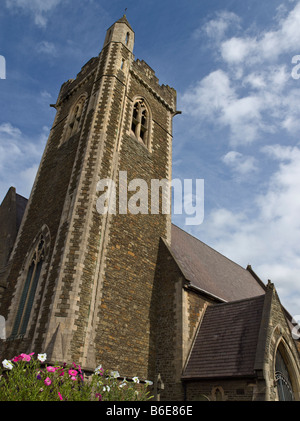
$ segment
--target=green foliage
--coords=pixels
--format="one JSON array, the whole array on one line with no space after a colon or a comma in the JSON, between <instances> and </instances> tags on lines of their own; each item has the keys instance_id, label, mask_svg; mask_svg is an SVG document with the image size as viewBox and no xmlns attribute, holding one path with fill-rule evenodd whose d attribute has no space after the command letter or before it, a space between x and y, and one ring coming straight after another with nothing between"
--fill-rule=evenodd
<instances>
[{"instance_id":1,"label":"green foliage","mask_svg":"<svg viewBox=\"0 0 300 421\"><path fill-rule=\"evenodd\" d=\"M114 401L144 401L152 398L149 393L148 387L152 382L147 381L141 385L138 378L134 377L130 382L125 379L121 380L118 372L105 372L102 366L97 367L91 376L86 377L80 366L73 363L70 365L62 364L47 365L45 362L46 354L38 354L37 358L33 358L33 354L21 354L11 360L4 360L2 363L3 367L0 371L0 401Z\"/></svg>"}]
</instances>

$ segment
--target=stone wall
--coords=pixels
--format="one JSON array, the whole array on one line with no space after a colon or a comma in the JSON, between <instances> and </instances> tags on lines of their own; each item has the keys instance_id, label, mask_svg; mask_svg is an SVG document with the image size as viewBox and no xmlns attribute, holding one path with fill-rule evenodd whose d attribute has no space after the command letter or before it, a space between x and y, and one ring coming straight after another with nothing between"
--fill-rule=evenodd
<instances>
[{"instance_id":1,"label":"stone wall","mask_svg":"<svg viewBox=\"0 0 300 421\"><path fill-rule=\"evenodd\" d=\"M77 179L82 166L81 162L85 146L82 139L89 128L90 116L85 108L82 118L84 124L80 132L62 142L63 133L69 111L82 93L86 92L89 97L92 87L92 77L87 77L75 86L74 81L70 89L70 82L64 84L56 104L57 112L35 181L16 242L10 272L8 278L8 287L0 306L0 313L7 317L7 331L8 337L12 328L21 294L30 252L33 241L39 234L45 225L49 231L48 245L49 252L43 266L43 270L36 294L35 304L31 313L29 328L24 338L7 341L4 348L7 358L19 352L24 352L32 348L42 350L44 345L44 337L48 324L51 305L61 264L62 254L70 222L65 218L64 211L70 204L69 196L76 189ZM94 69L90 68L88 74L93 74ZM62 301L61 312L64 305ZM42 307L37 304L42 302Z\"/></svg>"},{"instance_id":2,"label":"stone wall","mask_svg":"<svg viewBox=\"0 0 300 421\"><path fill-rule=\"evenodd\" d=\"M163 241L161 241L159 252L159 258L157 282L157 293L158 297L157 316L156 358L156 376L157 398L161 400L183 400L183 391L181 381L182 368L184 364L182 350L183 337L182 326L183 328L182 299L184 278L178 266L174 260L167 247Z\"/></svg>"},{"instance_id":3,"label":"stone wall","mask_svg":"<svg viewBox=\"0 0 300 421\"><path fill-rule=\"evenodd\" d=\"M232 379L228 380L221 379L217 380L194 381L185 382L185 396L187 401L253 401L253 396L254 384L252 380L240 379Z\"/></svg>"},{"instance_id":4,"label":"stone wall","mask_svg":"<svg viewBox=\"0 0 300 421\"><path fill-rule=\"evenodd\" d=\"M299 352L296 344L291 335L291 327L288 323L276 291L273 284L269 284L269 293L271 301L270 310L270 320L266 335L266 343L264 357L264 373L266 384L266 393L265 400L269 400L271 401L278 400L277 385L275 377L275 363L277 351L279 347L286 364L291 379L294 395L296 400L300 400L300 380L299 382L300 365Z\"/></svg>"},{"instance_id":5,"label":"stone wall","mask_svg":"<svg viewBox=\"0 0 300 421\"><path fill-rule=\"evenodd\" d=\"M8 315L8 331L12 328L21 295L32 243L43 227L47 227L47 255L36 294L28 330L24 338L16 338L6 343L6 358L20 352L46 352L51 361L77 361L87 370L101 363L105 368L119 370L122 376L138 376L142 379L153 379L155 371L156 317L158 294L155 281L160 237L170 240L171 214L148 214L99 214L96 207L98 197L97 184L99 180L108 178L118 183L119 171L127 171L128 183L133 179L144 179L150 188L152 179L171 179L172 117L176 111L176 92L169 87L161 86L150 67L144 62L134 61L134 56L122 38L115 42L106 42L98 58L91 59L81 70L75 79L71 79L62 85L58 99L55 105L57 112L32 192L18 239L10 275L10 288L1 307L2 314ZM150 141L148 147L136 139L131 132L133 100L141 96L149 106L151 117L149 132ZM82 95L86 98L79 131L69 139L66 135L71 110ZM129 29L125 23L116 23L116 31L112 28L113 39L126 35Z\"/></svg>"},{"instance_id":6,"label":"stone wall","mask_svg":"<svg viewBox=\"0 0 300 421\"><path fill-rule=\"evenodd\" d=\"M159 257L157 271L156 283L157 297L157 326L156 349L156 374L155 379L157 383L157 393L160 400L183 400L184 392L181 379L182 373L187 361L193 342L195 335L207 306L211 304L211 300L207 299L199 293L189 289L187 280L185 279L166 242L161 241L159 249Z\"/></svg>"},{"instance_id":7,"label":"stone wall","mask_svg":"<svg viewBox=\"0 0 300 421\"><path fill-rule=\"evenodd\" d=\"M108 172L115 168L113 175L118 191L119 187L118 177L119 171L127 171L128 184L132 179L143 179L149 188L148 214L136 214L113 215L106 221L105 242L105 260L101 280L101 302L99 309L96 336L96 360L111 368L117 369L125 376L137 375L143 378L153 378L155 363L155 299L154 282L160 237L167 238L170 215L151 214L151 198L150 193L151 179L170 179L171 133L171 111L150 88L148 76L140 71L138 77L134 72L134 63L128 72L125 92L119 76L114 82L113 99L112 106L114 108L106 134L106 145L102 163L101 179L106 177ZM151 138L151 151L131 135L131 124L133 99L138 96L144 98L150 108L152 117L150 134ZM122 110L124 113L121 126L117 117ZM119 62L117 49L114 49L115 61ZM116 133L120 133L120 140L116 139ZM133 194L128 193L128 201ZM125 57L124 51L120 54Z\"/></svg>"}]
</instances>

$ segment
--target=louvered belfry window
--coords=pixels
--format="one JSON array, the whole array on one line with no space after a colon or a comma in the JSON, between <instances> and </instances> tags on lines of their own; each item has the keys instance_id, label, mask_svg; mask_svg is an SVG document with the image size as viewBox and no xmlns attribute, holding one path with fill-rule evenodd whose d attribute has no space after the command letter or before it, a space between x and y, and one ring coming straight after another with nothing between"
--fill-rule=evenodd
<instances>
[{"instance_id":1,"label":"louvered belfry window","mask_svg":"<svg viewBox=\"0 0 300 421\"><path fill-rule=\"evenodd\" d=\"M34 300L35 295L38 283L40 276L45 255L45 241L42 235L37 245L32 254L31 262L28 269L26 278L21 297L12 333L12 337L23 336L26 332L27 327Z\"/></svg>"}]
</instances>

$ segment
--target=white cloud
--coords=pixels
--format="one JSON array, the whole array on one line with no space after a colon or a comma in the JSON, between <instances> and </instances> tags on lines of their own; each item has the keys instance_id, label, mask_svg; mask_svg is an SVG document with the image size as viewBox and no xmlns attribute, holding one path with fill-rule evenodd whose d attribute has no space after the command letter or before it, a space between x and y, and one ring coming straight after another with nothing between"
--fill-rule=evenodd
<instances>
[{"instance_id":1,"label":"white cloud","mask_svg":"<svg viewBox=\"0 0 300 421\"><path fill-rule=\"evenodd\" d=\"M236 95L235 91L231 86L230 80L226 72L220 69L211 73L207 76L197 83L195 87L193 86L185 92L181 99L188 113L197 117L202 117L202 116L215 118L215 113L220 114L227 106L230 102L236 99Z\"/></svg>"},{"instance_id":2,"label":"white cloud","mask_svg":"<svg viewBox=\"0 0 300 421\"><path fill-rule=\"evenodd\" d=\"M239 28L240 20L239 16L234 13L224 10L216 13L216 18L209 21L202 27L198 29L194 32L194 38L198 38L202 35L203 31L211 38L216 39L220 39L224 36L228 29L234 27Z\"/></svg>"},{"instance_id":3,"label":"white cloud","mask_svg":"<svg viewBox=\"0 0 300 421\"><path fill-rule=\"evenodd\" d=\"M45 27L47 24L47 14L59 4L63 0L46 0L48 1L42 0L6 0L6 5L10 10L15 11L20 11L28 14L32 14L34 18L35 24L41 27Z\"/></svg>"},{"instance_id":4,"label":"white cloud","mask_svg":"<svg viewBox=\"0 0 300 421\"><path fill-rule=\"evenodd\" d=\"M222 127L229 127L231 132L231 144L235 145L240 143L243 144L251 143L258 135L259 131L263 126L261 114L265 107L266 100L255 93L244 97L239 97L237 89L227 73L220 69L211 73L199 82L195 87L191 87L181 98L184 110L191 115L198 118L198 121L211 120L213 123Z\"/></svg>"},{"instance_id":5,"label":"white cloud","mask_svg":"<svg viewBox=\"0 0 300 421\"><path fill-rule=\"evenodd\" d=\"M42 154L49 131L48 127L44 127L37 139L28 139L18 128L13 126L9 123L2 123L0 126L0 196L2 201L10 186L16 187L18 193L28 198L33 182Z\"/></svg>"},{"instance_id":6,"label":"white cloud","mask_svg":"<svg viewBox=\"0 0 300 421\"><path fill-rule=\"evenodd\" d=\"M23 185L26 186L26 190L29 192L30 192L30 190L33 185L39 166L39 164L37 163L31 166L20 172L20 177L22 180ZM27 198L29 197L29 194L28 193Z\"/></svg>"},{"instance_id":7,"label":"white cloud","mask_svg":"<svg viewBox=\"0 0 300 421\"><path fill-rule=\"evenodd\" d=\"M258 131L261 126L261 112L264 105L259 96L246 96L248 97L238 98L228 104L229 105L222 110L222 115L221 120L225 125L229 125L231 129L232 139L232 144L244 143L245 144L252 142L258 135Z\"/></svg>"},{"instance_id":8,"label":"white cloud","mask_svg":"<svg viewBox=\"0 0 300 421\"><path fill-rule=\"evenodd\" d=\"M264 176L257 187L250 183L246 201L240 203L233 198L230 205L223 206L220 198L213 195L213 203L219 204L206 212L204 223L198 228L194 227L194 234L225 255L244 266L250 264L265 283L269 278L274 282L283 303L292 314L300 314L300 148L299 144L300 122L300 88L299 81L292 78L291 73L293 66L292 57L299 52L300 28L300 0L278 9L271 29L254 32L253 27L244 29L244 35L227 38L226 25L220 27L218 37L214 37L215 49L220 52L215 69L187 89L183 96L181 108L193 119L191 126L203 127L205 133L213 128L220 130L215 142L218 149L231 146L221 158L222 162L233 172L234 179L243 180L256 172ZM287 7L292 5L293 9L287 13ZM261 142L254 148L253 141ZM207 25L207 31L214 25ZM245 191L241 196L245 199Z\"/></svg>"},{"instance_id":9,"label":"white cloud","mask_svg":"<svg viewBox=\"0 0 300 421\"><path fill-rule=\"evenodd\" d=\"M18 128L14 127L9 123L4 123L0 125L0 135L6 135L11 137L15 137L17 138L21 136L21 132Z\"/></svg>"},{"instance_id":10,"label":"white cloud","mask_svg":"<svg viewBox=\"0 0 300 421\"><path fill-rule=\"evenodd\" d=\"M246 156L239 152L235 151L230 151L222 157L222 161L228 166L236 173L242 176L249 175L249 174L257 171L258 170L255 157L251 156Z\"/></svg>"},{"instance_id":11,"label":"white cloud","mask_svg":"<svg viewBox=\"0 0 300 421\"><path fill-rule=\"evenodd\" d=\"M42 53L50 55L55 56L57 52L55 45L51 42L45 41L46 40L39 42L36 47L36 49L38 53Z\"/></svg>"},{"instance_id":12,"label":"white cloud","mask_svg":"<svg viewBox=\"0 0 300 421\"><path fill-rule=\"evenodd\" d=\"M261 63L267 60L272 62L277 60L280 55L292 51L298 51L300 35L300 3L298 2L288 15L283 17L279 22L277 30L266 31L252 37L234 37L228 40L223 41L220 46L222 57L228 64L238 64L243 63L243 65Z\"/></svg>"},{"instance_id":13,"label":"white cloud","mask_svg":"<svg viewBox=\"0 0 300 421\"><path fill-rule=\"evenodd\" d=\"M48 92L45 90L44 89L41 93L41 97L43 100L47 100L47 101L51 99L52 97L52 95Z\"/></svg>"},{"instance_id":14,"label":"white cloud","mask_svg":"<svg viewBox=\"0 0 300 421\"><path fill-rule=\"evenodd\" d=\"M240 38L234 37L230 39L223 42L221 46L221 54L224 61L230 64L238 64L244 61L246 57L248 57L256 51L257 45L255 39L247 38Z\"/></svg>"},{"instance_id":15,"label":"white cloud","mask_svg":"<svg viewBox=\"0 0 300 421\"><path fill-rule=\"evenodd\" d=\"M219 68L213 71L188 89L181 98L183 103L182 109L197 119L197 124L213 123L218 129L229 128L229 142L231 146L246 145L258 140L262 141L265 134L274 133L278 130L285 130L287 134L295 135L300 130L300 89L291 75L293 65L291 61L295 51L299 52L300 28L300 2L296 3L294 9L276 22L277 28L259 33L255 36L233 37L229 39L216 40L216 48L220 48L221 58L218 64ZM288 62L280 56L290 52L290 58ZM211 20L207 25L211 29Z\"/></svg>"},{"instance_id":16,"label":"white cloud","mask_svg":"<svg viewBox=\"0 0 300 421\"><path fill-rule=\"evenodd\" d=\"M278 168L271 177L264 194L258 194L249 201L249 209L237 212L223 208L213 210L207 218L206 223L201 228L201 237L207 236L208 243L227 256L245 267L249 263L265 283L269 278L273 281L287 310L294 314L300 314L300 217L300 148L278 145L270 145L261 149L266 157L278 163ZM234 162L241 158L239 154L233 153L227 156L227 162ZM290 295L293 295L293 301L290 300Z\"/></svg>"}]
</instances>

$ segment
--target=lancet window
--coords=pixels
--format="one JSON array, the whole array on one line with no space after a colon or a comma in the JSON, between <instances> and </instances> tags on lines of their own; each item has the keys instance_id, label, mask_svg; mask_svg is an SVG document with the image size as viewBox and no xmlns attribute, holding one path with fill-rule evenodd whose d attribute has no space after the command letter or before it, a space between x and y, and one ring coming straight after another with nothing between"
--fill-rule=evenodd
<instances>
[{"instance_id":1,"label":"lancet window","mask_svg":"<svg viewBox=\"0 0 300 421\"><path fill-rule=\"evenodd\" d=\"M12 332L12 337L21 336L25 334L26 330L29 320L32 308L37 287L39 281L44 260L45 256L45 241L42 234L36 246L31 255L30 263L28 268L22 293L16 317Z\"/></svg>"},{"instance_id":2,"label":"lancet window","mask_svg":"<svg viewBox=\"0 0 300 421\"><path fill-rule=\"evenodd\" d=\"M131 131L134 136L146 146L148 146L149 140L149 111L143 99L139 99L135 101L133 109L132 120Z\"/></svg>"}]
</instances>

